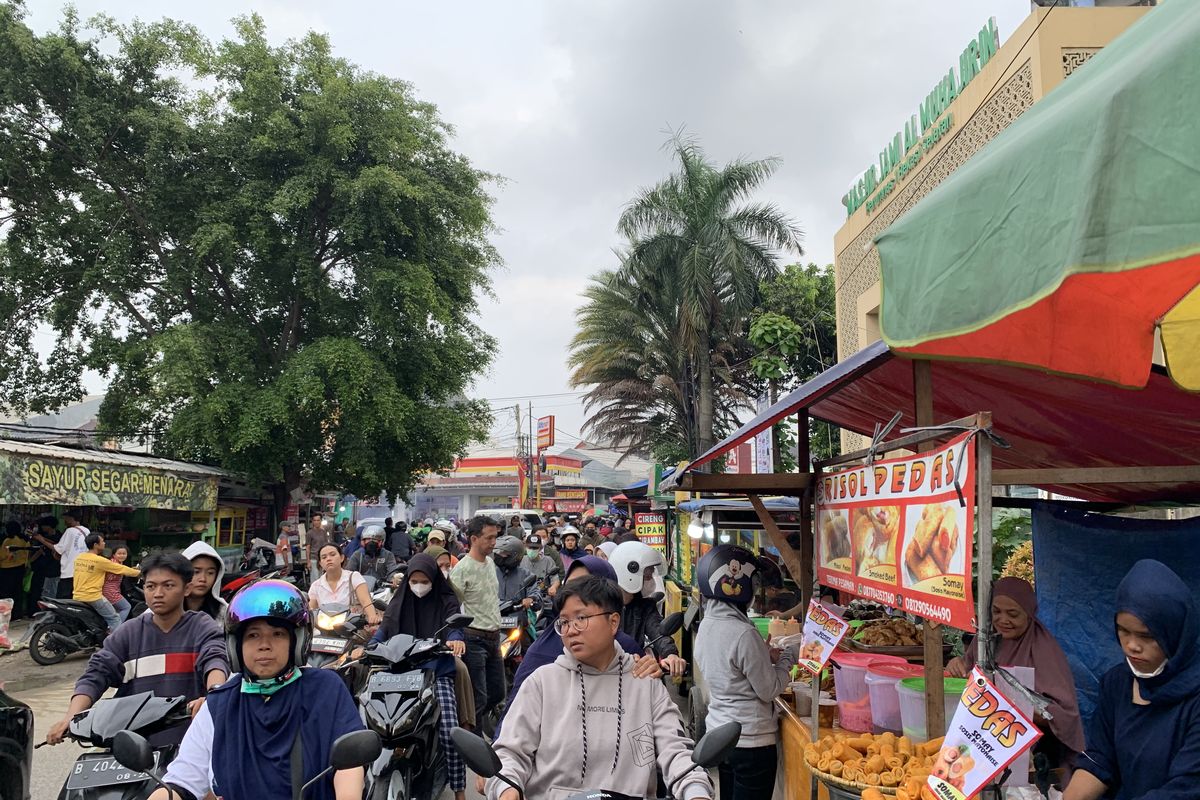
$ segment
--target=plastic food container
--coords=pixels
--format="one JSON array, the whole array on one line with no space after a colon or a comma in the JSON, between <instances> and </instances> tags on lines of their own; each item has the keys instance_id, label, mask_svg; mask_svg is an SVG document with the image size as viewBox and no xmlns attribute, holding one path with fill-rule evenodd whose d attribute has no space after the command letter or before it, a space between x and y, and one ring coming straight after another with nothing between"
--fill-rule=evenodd
<instances>
[{"instance_id":1,"label":"plastic food container","mask_svg":"<svg viewBox=\"0 0 1200 800\"><path fill-rule=\"evenodd\" d=\"M867 670L871 665L888 663L905 664L905 660L899 657L852 653L836 651L831 659L835 662L834 675L840 727L850 732L870 732L873 726L870 699L866 681Z\"/></svg>"},{"instance_id":2,"label":"plastic food container","mask_svg":"<svg viewBox=\"0 0 1200 800\"><path fill-rule=\"evenodd\" d=\"M902 721L902 734L911 738L916 743L928 741L930 737L927 732L924 695L925 691L925 678L909 678L900 681L897 685ZM945 712L947 725L952 718L961 696L966 687L967 679L955 678L944 678Z\"/></svg>"},{"instance_id":3,"label":"plastic food container","mask_svg":"<svg viewBox=\"0 0 1200 800\"><path fill-rule=\"evenodd\" d=\"M768 637L769 633L769 628L772 618L768 617L753 617L751 620L765 641Z\"/></svg>"},{"instance_id":4,"label":"plastic food container","mask_svg":"<svg viewBox=\"0 0 1200 800\"><path fill-rule=\"evenodd\" d=\"M872 718L872 732L876 734L890 732L900 735L902 730L900 702L896 686L901 680L923 676L923 667L919 665L873 661L868 668L865 680L868 688Z\"/></svg>"}]
</instances>

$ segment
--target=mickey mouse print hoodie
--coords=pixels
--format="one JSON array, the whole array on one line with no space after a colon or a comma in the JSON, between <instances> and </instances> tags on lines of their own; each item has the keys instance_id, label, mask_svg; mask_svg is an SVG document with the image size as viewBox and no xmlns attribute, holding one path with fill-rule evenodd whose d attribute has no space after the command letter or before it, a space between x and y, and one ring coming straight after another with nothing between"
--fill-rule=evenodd
<instances>
[{"instance_id":1,"label":"mickey mouse print hoodie","mask_svg":"<svg viewBox=\"0 0 1200 800\"><path fill-rule=\"evenodd\" d=\"M676 796L688 800L714 797L712 784L704 770L692 770L691 742L685 735L679 712L661 681L633 677L633 659L617 645L614 660L603 672L578 662L568 651L530 675L516 695L495 748L502 764L502 773L524 788L525 797L563 800L582 789L598 789L638 798L655 796L656 766L661 768L668 784L686 773L676 790ZM487 798L496 800L508 786L494 777L487 782Z\"/></svg>"}]
</instances>

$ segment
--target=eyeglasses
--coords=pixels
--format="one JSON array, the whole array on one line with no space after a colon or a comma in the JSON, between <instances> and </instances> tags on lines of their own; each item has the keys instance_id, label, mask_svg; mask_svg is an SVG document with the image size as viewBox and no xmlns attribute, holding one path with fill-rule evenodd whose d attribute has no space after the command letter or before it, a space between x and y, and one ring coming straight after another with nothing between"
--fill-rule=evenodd
<instances>
[{"instance_id":1,"label":"eyeglasses","mask_svg":"<svg viewBox=\"0 0 1200 800\"><path fill-rule=\"evenodd\" d=\"M581 633L587 629L590 618L600 616L606 616L614 612L599 612L599 613L573 618L575 619L563 618L557 618L553 624L555 631L561 636L565 634L567 628L569 627L576 633Z\"/></svg>"}]
</instances>

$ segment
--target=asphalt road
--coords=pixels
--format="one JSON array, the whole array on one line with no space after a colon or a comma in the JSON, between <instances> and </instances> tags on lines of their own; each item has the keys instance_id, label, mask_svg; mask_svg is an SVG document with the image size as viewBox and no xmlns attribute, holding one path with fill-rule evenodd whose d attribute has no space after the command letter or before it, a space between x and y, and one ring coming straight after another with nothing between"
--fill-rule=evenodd
<instances>
[{"instance_id":1,"label":"asphalt road","mask_svg":"<svg viewBox=\"0 0 1200 800\"><path fill-rule=\"evenodd\" d=\"M0 655L0 681L8 693L29 705L34 711L36 741L43 742L49 728L65 713L72 695L75 681L85 668L87 661L87 654L75 655L56 665L44 667L37 664L29 657L27 650ZM31 800L44 800L57 797L73 764L84 749L75 742L69 740L54 747L47 746L35 749L31 787ZM477 800L481 797L473 790L474 778L468 773L467 798ZM453 794L447 790L438 800L453 800ZM24 631L14 627L12 634L18 640Z\"/></svg>"}]
</instances>

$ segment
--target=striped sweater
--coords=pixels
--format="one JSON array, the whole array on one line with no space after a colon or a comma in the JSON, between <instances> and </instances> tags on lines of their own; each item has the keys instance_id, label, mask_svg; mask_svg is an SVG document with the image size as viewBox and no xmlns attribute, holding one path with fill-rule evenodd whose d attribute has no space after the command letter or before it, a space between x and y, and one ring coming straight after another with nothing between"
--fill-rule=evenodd
<instances>
[{"instance_id":1,"label":"striped sweater","mask_svg":"<svg viewBox=\"0 0 1200 800\"><path fill-rule=\"evenodd\" d=\"M127 621L106 639L103 648L92 655L84 673L76 683L74 693L88 696L95 702L108 688L119 687L116 696L124 696L148 691L159 697L185 696L189 701L205 695L205 675L214 668L230 673L222 631L215 621L203 613L187 611L169 632L161 631L149 613Z\"/></svg>"}]
</instances>

